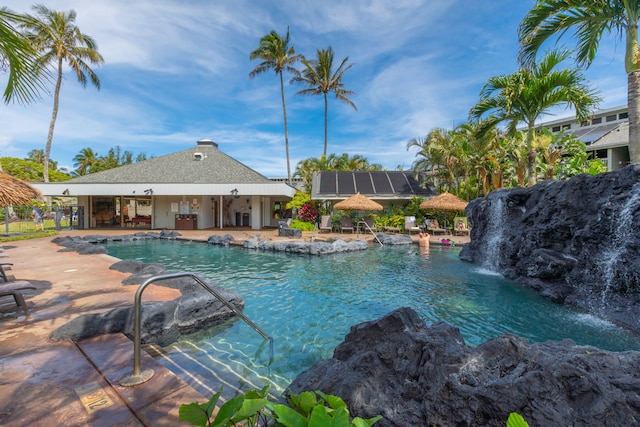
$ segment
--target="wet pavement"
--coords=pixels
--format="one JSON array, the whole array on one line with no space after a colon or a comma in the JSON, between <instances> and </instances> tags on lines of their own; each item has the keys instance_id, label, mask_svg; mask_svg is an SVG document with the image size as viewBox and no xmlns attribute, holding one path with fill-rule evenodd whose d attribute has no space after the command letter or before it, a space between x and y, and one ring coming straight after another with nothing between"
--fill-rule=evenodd
<instances>
[{"instance_id":1,"label":"wet pavement","mask_svg":"<svg viewBox=\"0 0 640 427\"><path fill-rule=\"evenodd\" d=\"M181 404L207 400L210 396L202 396L144 352L141 359L141 369L153 369L154 375L148 382L134 387L121 387L118 381L133 370L133 343L122 334L112 334L76 342L69 340L54 343L48 338L54 330L82 314L103 312L119 307L132 305L137 286L124 286L120 283L129 275L108 269L117 259L104 254L82 255L75 252L60 252L64 248L51 242L52 237L2 243L13 265L7 273L15 279L30 281L37 289L22 291L31 314L27 318L10 297L0 297L0 425L5 426L166 426L189 425L179 422L178 411ZM237 242L257 235L274 240L292 240L278 237L275 229L253 230L247 228L228 230L181 230L182 239L206 241L211 234L231 234ZM179 295L178 291L150 284L143 296L143 302L172 300ZM98 234L103 235L128 234L142 229L63 230L58 236ZM337 238L364 238L371 241L373 236L304 232L302 240ZM460 244L470 241L468 236L448 236ZM438 244L441 236L432 236L431 243Z\"/></svg>"}]
</instances>

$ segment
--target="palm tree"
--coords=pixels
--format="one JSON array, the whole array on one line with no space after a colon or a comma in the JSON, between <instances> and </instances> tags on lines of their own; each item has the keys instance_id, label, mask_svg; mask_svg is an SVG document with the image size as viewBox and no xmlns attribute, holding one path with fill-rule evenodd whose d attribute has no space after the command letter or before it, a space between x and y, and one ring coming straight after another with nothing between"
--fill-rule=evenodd
<instances>
[{"instance_id":1,"label":"palm tree","mask_svg":"<svg viewBox=\"0 0 640 427\"><path fill-rule=\"evenodd\" d=\"M57 78L54 93L54 104L45 151L44 172L44 181L49 183L49 161L53 134L59 106L59 97L63 74L63 64L66 62L76 74L78 80L85 88L87 83L87 74L96 88L100 89L100 80L85 60L95 64L103 64L103 57L98 53L96 42L89 36L81 33L80 29L75 24L76 14L74 10L67 12L56 12L42 5L35 5L36 16L29 16L29 21L23 24L28 38L33 42L35 47L42 55L39 61L43 64L56 64Z\"/></svg>"},{"instance_id":2,"label":"palm tree","mask_svg":"<svg viewBox=\"0 0 640 427\"><path fill-rule=\"evenodd\" d=\"M575 108L578 119L586 121L592 109L596 107L600 99L588 85L582 73L575 69L554 70L555 67L569 56L569 51L551 51L546 54L540 63L532 65L530 69L521 69L512 74L491 77L481 90L480 101L470 110L470 117L475 120L489 114L487 122L492 125L503 122L509 122L509 132L514 132L520 123L524 123L527 129L527 174L529 187L537 183L536 160L537 153L534 145L535 129L535 121L550 108L562 104Z\"/></svg>"},{"instance_id":3,"label":"palm tree","mask_svg":"<svg viewBox=\"0 0 640 427\"><path fill-rule=\"evenodd\" d=\"M85 175L91 171L91 166L95 164L97 160L97 154L91 148L87 147L82 149L74 158L74 162L75 171L78 176L82 176Z\"/></svg>"},{"instance_id":4,"label":"palm tree","mask_svg":"<svg viewBox=\"0 0 640 427\"><path fill-rule=\"evenodd\" d=\"M322 94L324 98L324 145L323 156L327 156L328 138L328 101L327 97L328 93L333 92L338 100L345 102L356 110L356 106L348 97L356 94L352 91L345 89L342 79L345 73L351 68L353 64L347 65L348 57L343 60L335 71L333 69L334 53L331 47L330 48L317 50L317 58L313 60L308 60L305 58L301 58L301 62L304 66L303 71L298 71L292 81L308 86L308 88L298 91L296 95L318 95Z\"/></svg>"},{"instance_id":5,"label":"palm tree","mask_svg":"<svg viewBox=\"0 0 640 427\"><path fill-rule=\"evenodd\" d=\"M29 41L18 31L17 26L28 22L28 18L14 13L4 7L0 7L0 70L8 70L9 75L3 97L5 104L14 100L24 104L31 102L39 97L40 90L44 90L48 75L39 66L37 59L37 53Z\"/></svg>"},{"instance_id":6,"label":"palm tree","mask_svg":"<svg viewBox=\"0 0 640 427\"><path fill-rule=\"evenodd\" d=\"M524 66L533 64L537 53L542 45L553 35L560 37L570 29L574 29L577 42L576 60L579 66L589 66L595 57L600 41L605 33L613 32L626 37L625 66L628 77L627 83L629 124L629 154L632 163L640 162L640 63L638 59L640 50L638 40L638 24L640 17L640 1L591 0L538 0L534 6L527 14L520 25L518 35L521 48L519 57Z\"/></svg>"},{"instance_id":7,"label":"palm tree","mask_svg":"<svg viewBox=\"0 0 640 427\"><path fill-rule=\"evenodd\" d=\"M287 117L285 98L283 75L283 71L286 70L294 74L297 72L292 66L299 60L301 56L296 54L293 46L289 46L289 28L284 38L274 31L273 31L261 38L259 47L250 54L250 60L259 59L263 61L255 67L249 74L250 79L271 69L279 76L281 88L281 97L284 120L285 144L287 167L287 173L288 183L291 183L291 173L289 147Z\"/></svg>"}]
</instances>

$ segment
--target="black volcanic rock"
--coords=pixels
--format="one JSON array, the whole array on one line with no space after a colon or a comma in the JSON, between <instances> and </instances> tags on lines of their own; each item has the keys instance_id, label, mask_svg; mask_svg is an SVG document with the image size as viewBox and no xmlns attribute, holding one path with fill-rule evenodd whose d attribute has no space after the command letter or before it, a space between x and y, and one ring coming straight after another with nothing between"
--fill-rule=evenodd
<instances>
[{"instance_id":1,"label":"black volcanic rock","mask_svg":"<svg viewBox=\"0 0 640 427\"><path fill-rule=\"evenodd\" d=\"M581 175L566 181L544 181L531 188L503 189L492 192L487 197L473 200L467 208L467 214L472 224L471 242L464 247L460 255L461 259L485 266L536 290L556 301L572 305L640 331L640 317L637 313L640 308L640 165L631 165L619 170L594 176Z\"/></svg>"},{"instance_id":2,"label":"black volcanic rock","mask_svg":"<svg viewBox=\"0 0 640 427\"><path fill-rule=\"evenodd\" d=\"M613 353L586 346L577 346L570 340L531 344L527 340L511 335L505 335L489 340L475 348L467 347L458 329L443 322L428 327L412 309L401 308L378 320L353 326L343 342L335 349L333 358L319 362L298 376L290 386L290 393L318 390L343 397L352 415L368 418L381 414L384 418L375 426L505 426L510 412L520 413L531 426L640 426L640 352Z\"/></svg>"}]
</instances>

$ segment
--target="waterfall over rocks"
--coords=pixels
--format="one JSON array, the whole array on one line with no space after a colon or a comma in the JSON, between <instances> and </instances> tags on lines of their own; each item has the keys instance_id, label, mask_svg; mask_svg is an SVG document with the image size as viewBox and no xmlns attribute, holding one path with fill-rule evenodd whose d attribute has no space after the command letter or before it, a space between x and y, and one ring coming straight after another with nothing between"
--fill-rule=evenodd
<instances>
[{"instance_id":1,"label":"waterfall over rocks","mask_svg":"<svg viewBox=\"0 0 640 427\"><path fill-rule=\"evenodd\" d=\"M544 181L531 188L501 189L493 192L486 197L473 200L467 208L467 214L472 224L471 242L464 247L460 255L461 259L475 263L526 285L555 301L573 305L640 331L640 318L637 314L640 307L640 165L631 165L619 170L594 176L582 175L567 181Z\"/></svg>"}]
</instances>

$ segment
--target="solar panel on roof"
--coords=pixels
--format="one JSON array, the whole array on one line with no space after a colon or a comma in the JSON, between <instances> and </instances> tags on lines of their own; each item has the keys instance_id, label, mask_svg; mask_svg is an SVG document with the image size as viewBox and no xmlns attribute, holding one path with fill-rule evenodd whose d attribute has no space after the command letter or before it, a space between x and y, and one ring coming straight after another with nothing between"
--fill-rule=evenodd
<instances>
[{"instance_id":1,"label":"solar panel on roof","mask_svg":"<svg viewBox=\"0 0 640 427\"><path fill-rule=\"evenodd\" d=\"M335 173L328 172L324 172L319 174L320 180L319 193L324 194L337 194L336 187L336 177Z\"/></svg>"},{"instance_id":2,"label":"solar panel on roof","mask_svg":"<svg viewBox=\"0 0 640 427\"><path fill-rule=\"evenodd\" d=\"M354 172L354 176L356 184L356 191L362 194L374 194L374 190L372 181L369 172Z\"/></svg>"},{"instance_id":3,"label":"solar panel on roof","mask_svg":"<svg viewBox=\"0 0 640 427\"><path fill-rule=\"evenodd\" d=\"M353 176L352 172L337 172L337 194L355 194L355 188Z\"/></svg>"},{"instance_id":4,"label":"solar panel on roof","mask_svg":"<svg viewBox=\"0 0 640 427\"><path fill-rule=\"evenodd\" d=\"M392 183L394 193L402 193L409 194L411 193L411 189L406 180L404 174L397 173L399 174L393 174L389 175Z\"/></svg>"},{"instance_id":5,"label":"solar panel on roof","mask_svg":"<svg viewBox=\"0 0 640 427\"><path fill-rule=\"evenodd\" d=\"M389 194L393 192L388 176L386 172L371 172L371 175L375 189L377 194Z\"/></svg>"}]
</instances>

